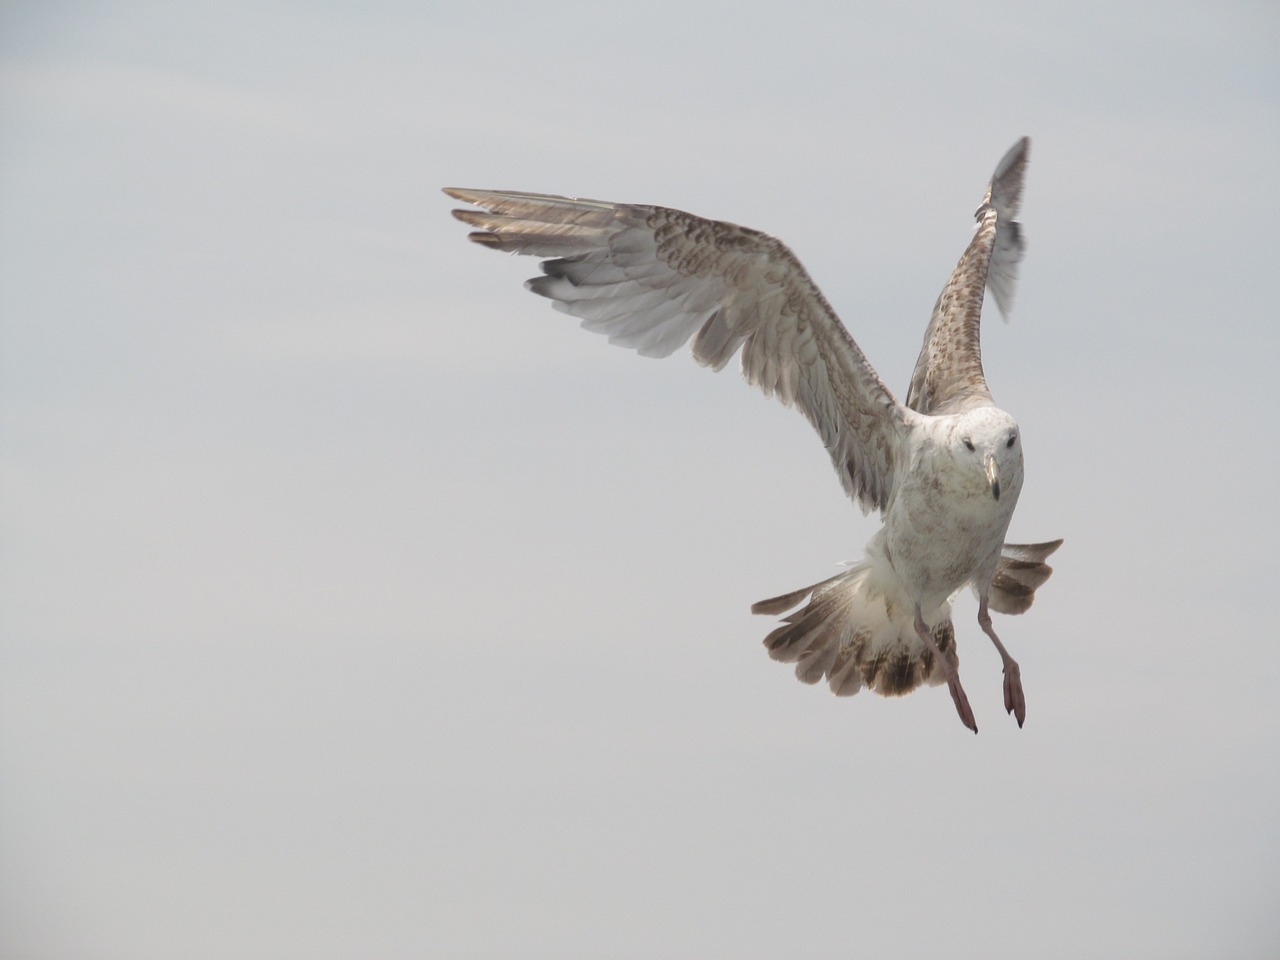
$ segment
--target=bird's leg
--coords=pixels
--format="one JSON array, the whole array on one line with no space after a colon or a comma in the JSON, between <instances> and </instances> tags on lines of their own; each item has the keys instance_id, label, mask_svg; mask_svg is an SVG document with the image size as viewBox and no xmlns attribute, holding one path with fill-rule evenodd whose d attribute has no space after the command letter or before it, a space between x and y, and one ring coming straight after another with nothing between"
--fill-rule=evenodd
<instances>
[{"instance_id":1,"label":"bird's leg","mask_svg":"<svg viewBox=\"0 0 1280 960\"><path fill-rule=\"evenodd\" d=\"M955 666L943 655L933 638L932 633L924 622L919 607L916 607L914 625L917 633L922 641L933 654L945 673L949 690L960 718L966 727L970 728L976 734L978 730L974 716L962 686Z\"/></svg>"},{"instance_id":2,"label":"bird's leg","mask_svg":"<svg viewBox=\"0 0 1280 960\"><path fill-rule=\"evenodd\" d=\"M1024 725L1026 713L1025 699L1021 683L1019 666L1005 648L994 631L991 617L988 608L987 596L984 592L980 597L979 603L978 620L981 627L993 642L1003 662L1004 680L1004 698L1006 711L1014 715L1020 728Z\"/></svg>"}]
</instances>

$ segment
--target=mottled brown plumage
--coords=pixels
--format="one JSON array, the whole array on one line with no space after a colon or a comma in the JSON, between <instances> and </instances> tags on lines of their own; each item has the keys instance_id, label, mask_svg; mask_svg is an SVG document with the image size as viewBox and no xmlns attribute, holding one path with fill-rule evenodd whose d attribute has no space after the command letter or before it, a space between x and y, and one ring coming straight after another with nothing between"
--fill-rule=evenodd
<instances>
[{"instance_id":1,"label":"mottled brown plumage","mask_svg":"<svg viewBox=\"0 0 1280 960\"><path fill-rule=\"evenodd\" d=\"M1026 710L1017 666L993 631L988 611L1023 613L1052 569L1043 562L1062 541L1032 545L1002 544L1022 484L1022 457L1017 424L991 400L982 368L979 327L984 290L990 286L1002 310L1009 307L1023 244L1016 221L1029 146L1025 137L1001 159L977 214L978 228L936 304L904 405L895 400L790 249L766 233L668 208L507 191L448 189L447 194L483 209L454 211L457 218L477 229L470 239L495 249L549 258L528 286L589 328L648 357L666 357L687 342L696 361L717 371L739 352L745 380L803 413L819 434L847 494L866 511L879 510L885 524L868 545L866 559L826 581L754 605L755 613L787 615L764 642L772 658L796 664L797 677L810 684L822 679L840 696L865 688L893 697L925 684L947 683L963 722L977 731L959 676L950 604L966 583L979 594L979 621L1005 662L1005 706L1022 724Z\"/></svg>"}]
</instances>

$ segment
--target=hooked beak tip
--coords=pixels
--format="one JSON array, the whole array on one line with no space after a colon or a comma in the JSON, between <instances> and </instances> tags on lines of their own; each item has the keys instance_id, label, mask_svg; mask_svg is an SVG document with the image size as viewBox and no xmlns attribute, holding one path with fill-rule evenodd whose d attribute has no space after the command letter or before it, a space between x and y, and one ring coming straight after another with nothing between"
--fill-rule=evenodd
<instances>
[{"instance_id":1,"label":"hooked beak tip","mask_svg":"<svg viewBox=\"0 0 1280 960\"><path fill-rule=\"evenodd\" d=\"M994 457L987 459L985 466L987 478L993 498L998 501L1000 497L1000 485L998 473L998 467Z\"/></svg>"}]
</instances>

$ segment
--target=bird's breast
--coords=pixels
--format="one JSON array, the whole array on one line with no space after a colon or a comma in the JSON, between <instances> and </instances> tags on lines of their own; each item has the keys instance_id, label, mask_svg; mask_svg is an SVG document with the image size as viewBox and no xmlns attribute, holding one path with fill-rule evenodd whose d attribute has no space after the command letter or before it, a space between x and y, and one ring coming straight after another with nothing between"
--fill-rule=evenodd
<instances>
[{"instance_id":1,"label":"bird's breast","mask_svg":"<svg viewBox=\"0 0 1280 960\"><path fill-rule=\"evenodd\" d=\"M921 470L903 482L885 519L884 538L892 566L906 588L926 605L944 600L990 565L1004 540L1016 500L1017 489L997 500L984 484L952 485L930 472Z\"/></svg>"}]
</instances>

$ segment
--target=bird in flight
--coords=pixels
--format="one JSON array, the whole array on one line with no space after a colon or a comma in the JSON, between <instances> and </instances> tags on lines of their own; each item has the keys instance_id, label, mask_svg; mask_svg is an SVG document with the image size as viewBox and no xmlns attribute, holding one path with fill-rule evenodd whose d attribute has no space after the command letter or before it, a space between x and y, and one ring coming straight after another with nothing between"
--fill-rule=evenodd
<instances>
[{"instance_id":1,"label":"bird in flight","mask_svg":"<svg viewBox=\"0 0 1280 960\"><path fill-rule=\"evenodd\" d=\"M825 678L834 694L848 697L865 687L885 696L903 695L923 684L947 686L961 721L976 733L977 723L959 677L951 603L966 584L978 594L978 622L1002 658L1004 705L1022 727L1027 709L1018 665L994 631L991 613L1022 614L1053 570L1044 561L1063 543L1006 544L1004 540L1023 482L1022 439L1015 419L995 404L987 387L980 354L980 316L986 287L1004 315L1009 311L1024 243L1017 217L1030 143L1024 137L1001 158L976 214L977 230L936 302L904 403L895 399L790 249L766 233L668 208L519 192L448 188L444 193L479 209L456 209L453 216L474 228L470 240L493 249L547 258L526 286L610 341L651 357L666 357L689 342L696 362L719 371L739 351L745 380L804 414L820 436L847 495L866 512L877 510L883 521L861 560L829 579L753 605L753 613L785 616L764 642L772 659L796 664L796 677L811 685Z\"/></svg>"}]
</instances>

